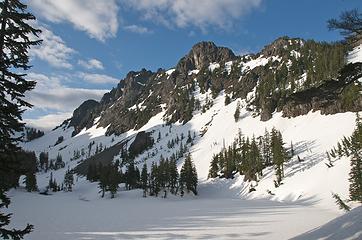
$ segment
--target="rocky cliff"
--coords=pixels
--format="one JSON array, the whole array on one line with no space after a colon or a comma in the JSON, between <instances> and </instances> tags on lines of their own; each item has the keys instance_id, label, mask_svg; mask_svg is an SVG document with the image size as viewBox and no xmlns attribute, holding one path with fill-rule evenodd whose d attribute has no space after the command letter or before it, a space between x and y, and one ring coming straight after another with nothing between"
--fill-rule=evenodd
<instances>
[{"instance_id":1,"label":"rocky cliff","mask_svg":"<svg viewBox=\"0 0 362 240\"><path fill-rule=\"evenodd\" d=\"M104 95L100 103L93 101L87 101L75 110L69 126L74 126L75 130L74 134L79 132L83 128L92 126L95 119L99 117L98 126L108 127L107 134L120 134L130 129L138 129L148 122L149 118L165 110L164 118L166 122L186 122L191 119L195 111L206 111L212 103L212 99L223 91L232 99L246 99L249 109L264 121L270 119L274 111L283 111L284 116L293 117L304 114L312 110L321 110L324 114L348 111L361 111L362 107L359 91L354 95L360 86L357 80L360 75L360 65L346 66L345 58L347 51L347 47L339 43L329 44L282 37L265 47L260 53L241 56L236 56L230 49L216 46L213 42L201 42L192 47L189 53L179 60L174 69L167 70L160 69L156 72L145 70L129 72L125 78L113 89ZM196 92L207 95L207 101L198 99ZM347 77L354 74L353 79Z\"/></svg>"}]
</instances>

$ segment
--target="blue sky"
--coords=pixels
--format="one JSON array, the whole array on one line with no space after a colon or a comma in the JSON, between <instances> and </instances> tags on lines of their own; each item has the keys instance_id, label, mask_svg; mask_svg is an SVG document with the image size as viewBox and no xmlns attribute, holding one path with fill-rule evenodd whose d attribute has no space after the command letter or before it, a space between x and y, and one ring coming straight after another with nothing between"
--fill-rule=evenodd
<instances>
[{"instance_id":1,"label":"blue sky","mask_svg":"<svg viewBox=\"0 0 362 240\"><path fill-rule=\"evenodd\" d=\"M323 41L334 41L342 39L338 33L327 31L326 20L339 16L342 11L354 8L362 9L362 0L305 0L301 1L285 0L147 0L29 0L25 2L38 19L35 24L44 31L41 36L44 40L44 45L30 51L32 68L29 72L29 78L38 82L36 89L29 93L27 99L34 104L33 109L26 111L24 115L25 121L34 126L46 129L52 128L70 116L75 107L88 98L99 100L104 93L116 85L129 71L143 68L154 70L173 67L181 57L185 55L195 43L205 40L213 41L218 45L227 46L237 54L256 52L280 36L298 37Z\"/></svg>"}]
</instances>

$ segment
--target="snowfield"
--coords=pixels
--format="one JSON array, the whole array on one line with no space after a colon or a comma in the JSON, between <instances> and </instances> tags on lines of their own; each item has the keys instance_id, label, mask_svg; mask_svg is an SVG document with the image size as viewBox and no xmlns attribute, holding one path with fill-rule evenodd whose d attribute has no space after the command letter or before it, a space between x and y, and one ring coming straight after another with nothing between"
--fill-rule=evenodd
<instances>
[{"instance_id":1,"label":"snowfield","mask_svg":"<svg viewBox=\"0 0 362 240\"><path fill-rule=\"evenodd\" d=\"M145 160L149 168L153 161L158 162L161 156L169 157L179 148L168 149L167 142L182 134L187 137L189 131L195 134L194 144L189 149L198 172L199 184L197 196L187 195L183 198L169 194L168 198L142 197L142 190L125 191L120 187L115 199L110 199L108 194L103 200L98 193L97 183L90 183L83 176L76 177L73 192L57 192L47 196L36 193L28 193L21 187L8 193L13 201L8 211L14 213L12 224L18 228L29 222L35 226L35 231L25 239L40 240L143 239L263 239L276 240L294 238L299 240L310 239L362 239L361 207L357 208L345 215L337 208L331 193L338 193L342 199L348 199L348 175L350 168L349 159L344 158L334 162L334 166L330 168L326 166L327 161L326 152L335 146L339 140L353 132L355 124L356 113L343 113L331 115L321 115L318 111L294 118L283 118L281 113L275 112L269 121L263 122L251 112L247 110L247 100L238 99L225 106L225 96L223 92L213 100L213 106L204 113L200 111L194 113L192 120L185 124L177 123L167 127L164 123L165 105L164 111L151 118L147 124L138 130L131 130L119 136L105 136L106 128L97 128L97 120L92 128L82 130L78 135L71 137L74 128L58 128L38 139L23 145L25 149L35 151L38 156L43 151L49 152L50 159L55 158L60 152L67 167L53 172L53 176L59 184L63 181L65 170L74 168L79 162L95 153L95 148L88 152L88 146L91 141L109 147L127 138L131 143L139 131L150 131L155 140L160 132L162 138L149 150L138 156L135 161L140 168ZM263 178L258 182L243 182L243 176L236 175L234 179L207 179L209 165L213 155L220 152L224 146L230 146L239 133L250 137L263 135L266 129L269 131L274 127L281 131L286 147L294 146L295 155L285 166L285 176L280 187L275 188L274 183L275 176L272 168L265 169ZM50 172L37 174L38 188L43 189L48 185ZM265 64L266 59L260 58L243 65L243 71ZM197 86L193 96L203 104L212 97L210 93L201 94ZM356 48L349 57L349 62L361 61L361 48ZM236 123L233 116L239 100L241 107L240 120ZM77 160L71 160L75 151L85 149L85 155ZM54 144L61 135L65 139L58 145ZM251 187L256 188L254 192L248 192ZM183 161L177 162L180 169ZM172 74L173 68L166 73ZM211 68L217 68L216 62ZM248 100L254 96L251 92Z\"/></svg>"},{"instance_id":2,"label":"snowfield","mask_svg":"<svg viewBox=\"0 0 362 240\"><path fill-rule=\"evenodd\" d=\"M171 154L165 145L176 134L187 134L188 130L199 132L208 127L203 137L198 136L190 150L198 171L200 182L198 196L187 196L183 198L169 195L167 199L150 197L143 199L141 190L127 191L119 191L115 199L101 199L98 193L97 183L88 183L83 177L77 177L73 192L69 193L59 192L49 196L45 196L35 193L27 193L22 189L11 191L12 201L10 212L14 212L13 222L14 226L21 226L28 222L35 224L35 231L26 239L70 239L188 239L288 239L324 224L343 213L336 206L331 194L336 191L344 199L348 197L348 181L349 163L348 159L338 160L331 169L325 165L326 159L325 152L330 149L345 135L350 135L354 129L355 113L346 113L326 116L316 112L311 112L307 115L291 119L281 117L281 113L275 113L272 119L266 122L262 122L252 116L244 107L241 112L241 119L236 124L233 117L237 100L224 107L224 97L222 93L214 102L213 107L205 113L195 113L195 117L186 125L178 124L172 126L172 132L155 145L159 152L152 158L147 160L148 166L153 161L158 161L160 155L167 156ZM257 184L255 192L249 193L250 186L256 183L243 183L243 176L237 175L233 180L219 179L207 180L209 165L212 155L220 151L224 141L226 146L230 145L240 129L245 136L262 135L266 129L270 130L274 126L282 132L286 146L292 141L297 155L286 165L285 173L286 177L279 188L274 187L274 172L272 168L264 170L264 178ZM112 144L110 138L103 136L105 129L93 128L83 131L73 138L67 136L62 144L49 148L51 155L55 156L60 147L67 145L65 149L61 150L64 156L71 156L74 147L86 146L89 140L100 141L106 146ZM170 129L162 124L162 112L153 118L141 130L155 130L154 137L161 131L163 137ZM67 167L73 168L78 163L64 159L68 162L66 168L53 172L53 177L61 183ZM39 147L46 142L52 142L45 136L28 144L33 150L44 151ZM43 189L49 181L49 173L38 175L38 186ZM130 131L117 138L114 142L127 137L132 138L137 131ZM298 163L297 156L303 159L302 163ZM146 152L136 159L145 158Z\"/></svg>"}]
</instances>

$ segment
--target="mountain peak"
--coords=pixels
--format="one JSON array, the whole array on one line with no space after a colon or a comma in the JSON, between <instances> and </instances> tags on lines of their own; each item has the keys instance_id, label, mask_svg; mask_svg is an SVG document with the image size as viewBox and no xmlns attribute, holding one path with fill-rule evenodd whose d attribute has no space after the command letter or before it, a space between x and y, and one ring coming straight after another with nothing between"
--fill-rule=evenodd
<instances>
[{"instance_id":1,"label":"mountain peak","mask_svg":"<svg viewBox=\"0 0 362 240\"><path fill-rule=\"evenodd\" d=\"M217 62L225 62L230 61L235 59L236 57L232 50L228 48L224 47L219 47L215 45L215 43L208 41L203 41L194 45L190 51L186 56L181 59L177 65L176 69L182 72L186 72L190 70L199 69L209 66L210 63Z\"/></svg>"}]
</instances>

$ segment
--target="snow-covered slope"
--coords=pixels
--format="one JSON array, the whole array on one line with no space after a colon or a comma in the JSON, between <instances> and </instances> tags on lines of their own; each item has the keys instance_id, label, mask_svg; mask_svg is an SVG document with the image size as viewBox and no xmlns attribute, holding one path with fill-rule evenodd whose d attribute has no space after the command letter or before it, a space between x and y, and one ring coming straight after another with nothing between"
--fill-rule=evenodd
<instances>
[{"instance_id":1,"label":"snow-covered slope","mask_svg":"<svg viewBox=\"0 0 362 240\"><path fill-rule=\"evenodd\" d=\"M362 239L362 207L358 207L342 216L335 219L322 226L312 230L297 237L293 238L293 240L301 240L320 239L341 240L339 239L349 240Z\"/></svg>"},{"instance_id":2,"label":"snow-covered slope","mask_svg":"<svg viewBox=\"0 0 362 240\"><path fill-rule=\"evenodd\" d=\"M293 118L282 117L282 112L273 112L271 120L263 121L251 111L248 104L255 96L254 90L244 99L237 98L225 107L225 92L223 91L213 100L211 91L202 94L196 81L193 97L203 105L208 101L213 101L212 106L204 112L200 110L194 111L192 119L184 124L178 122L169 125L165 123L166 103L159 106L163 110L154 116L140 129L132 129L118 136L114 135L106 136L107 127L99 127L97 118L92 127L80 131L77 135L72 137L73 127L67 128L66 124L35 140L24 144L25 149L35 151L38 155L43 151L48 152L51 160L61 153L66 164L65 168L53 172L53 176L59 183L63 181L65 170L73 168L90 156L95 154L95 147L88 149L90 142L108 148L127 139L130 145L139 131L151 132L155 142L153 147L136 157L135 162L140 168L145 161L150 168L152 162L158 162L161 157L169 157L179 149L181 143L172 148L167 147L168 142L183 135L182 145L187 145L197 169L199 180L199 195L182 198L171 195L168 199L148 198L143 200L141 190L119 192L116 199L100 199L96 183L91 183L81 176L77 177L73 192L69 193L58 192L50 196L26 193L22 189L11 191L13 202L10 211L15 212L14 224L18 225L26 221L35 223L35 232L29 239L68 239L114 239L137 238L164 239L204 238L211 239L287 239L325 223L341 214L334 202L332 192L338 193L343 199L348 198L348 183L349 159L337 160L332 168L326 166L326 152L336 145L340 139L351 134L354 129L356 114L350 112L327 115L323 115L317 111ZM293 142L295 155L285 166L285 177L281 186L276 188L274 184L275 177L273 168L265 168L263 178L258 182L244 182L243 176L238 175L233 179L207 179L209 167L212 156L231 144L240 132L245 136L262 136L267 128L268 132L274 127L282 132L286 148ZM246 72L256 67L264 65L270 60L260 57L244 64L241 71ZM50 173L38 173L38 185L41 190L48 185ZM349 56L349 61L354 62L360 61L361 49L357 47ZM240 118L236 123L233 115L239 101L241 105ZM72 160L76 151L85 152L78 160ZM222 68L216 63L211 63L210 72ZM189 132L194 138L192 145L185 142ZM63 143L54 145L59 137L64 137ZM167 74L171 76L175 70L171 69ZM183 162L182 158L178 163L179 169ZM251 186L257 190L249 193ZM26 207L28 202L32 204L31 208ZM195 70L190 76L198 75ZM270 59L279 62L278 57ZM309 221L299 221L307 217ZM160 134L162 139L156 140Z\"/></svg>"}]
</instances>

